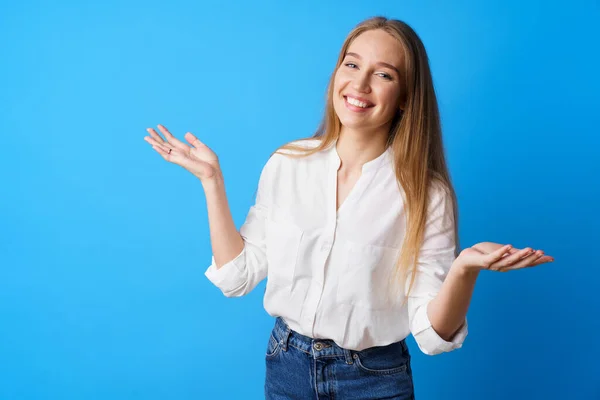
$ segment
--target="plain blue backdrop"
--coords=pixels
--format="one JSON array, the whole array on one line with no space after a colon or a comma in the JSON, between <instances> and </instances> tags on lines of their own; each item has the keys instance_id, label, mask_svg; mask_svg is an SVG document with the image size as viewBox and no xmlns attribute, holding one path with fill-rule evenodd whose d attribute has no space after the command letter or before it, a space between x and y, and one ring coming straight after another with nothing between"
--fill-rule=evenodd
<instances>
[{"instance_id":1,"label":"plain blue backdrop","mask_svg":"<svg viewBox=\"0 0 600 400\"><path fill-rule=\"evenodd\" d=\"M600 317L598 248L599 234L599 41L600 6L597 1L463 1L195 2L191 1L3 2L0 6L0 117L2 141L0 165L0 399L260 399L263 395L265 349L274 320L262 308L264 281L247 297L227 300L204 276L211 254L205 198L199 181L180 167L165 162L143 139L147 127L164 124L181 139L186 130L195 133L220 155L233 216L239 228L253 200L259 174L270 153L284 142L313 134L321 117L326 86L346 34L362 19L379 14L408 21L423 39L429 54L440 105L449 162L459 200L462 247L486 240L542 249L557 259L553 264L507 273L481 273L469 313L470 334L461 350L433 357L422 354L410 336L417 399L600 399Z\"/></svg>"}]
</instances>

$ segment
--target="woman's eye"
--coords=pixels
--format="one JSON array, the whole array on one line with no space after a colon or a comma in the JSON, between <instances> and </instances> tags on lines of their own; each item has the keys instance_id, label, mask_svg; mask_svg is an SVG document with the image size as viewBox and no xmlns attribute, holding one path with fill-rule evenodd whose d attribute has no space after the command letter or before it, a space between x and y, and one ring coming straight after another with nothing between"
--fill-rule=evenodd
<instances>
[{"instance_id":1,"label":"woman's eye","mask_svg":"<svg viewBox=\"0 0 600 400\"><path fill-rule=\"evenodd\" d=\"M376 74L387 80L392 80L392 76L388 75L390 74L382 73L381 73ZM350 62L343 64L346 66L353 69L358 68L356 64Z\"/></svg>"}]
</instances>

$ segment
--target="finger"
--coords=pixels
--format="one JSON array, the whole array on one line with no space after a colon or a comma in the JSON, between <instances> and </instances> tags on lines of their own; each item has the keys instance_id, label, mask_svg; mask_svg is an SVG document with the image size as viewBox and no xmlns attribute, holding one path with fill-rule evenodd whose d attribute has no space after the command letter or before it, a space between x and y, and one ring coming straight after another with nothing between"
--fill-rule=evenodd
<instances>
[{"instance_id":1,"label":"finger","mask_svg":"<svg viewBox=\"0 0 600 400\"><path fill-rule=\"evenodd\" d=\"M507 257L519 251L521 251L521 249L513 248L510 249L510 250L503 255L503 257Z\"/></svg>"},{"instance_id":2,"label":"finger","mask_svg":"<svg viewBox=\"0 0 600 400\"><path fill-rule=\"evenodd\" d=\"M162 142L164 143L159 143L154 139L150 137L145 137L144 139L154 147L155 146L163 150L164 152L169 154L172 153L173 148L168 143Z\"/></svg>"},{"instance_id":3,"label":"finger","mask_svg":"<svg viewBox=\"0 0 600 400\"><path fill-rule=\"evenodd\" d=\"M549 263L553 262L552 258L551 257L543 256L534 261L529 265L525 267L532 267L547 263Z\"/></svg>"},{"instance_id":4,"label":"finger","mask_svg":"<svg viewBox=\"0 0 600 400\"><path fill-rule=\"evenodd\" d=\"M503 264L507 266L509 265L513 265L514 264L525 257L527 257L531 255L534 251L532 248L528 247L523 249L522 249L512 254L504 260L503 259Z\"/></svg>"},{"instance_id":5,"label":"finger","mask_svg":"<svg viewBox=\"0 0 600 400\"><path fill-rule=\"evenodd\" d=\"M490 268L496 264L499 260L501 260L505 253L506 253L513 247L510 245L506 245L502 247L489 254L484 257L484 265L485 265L487 269L492 269Z\"/></svg>"},{"instance_id":6,"label":"finger","mask_svg":"<svg viewBox=\"0 0 600 400\"><path fill-rule=\"evenodd\" d=\"M160 146L153 146L154 149L166 160L170 162L173 162L173 158L176 156L171 152L170 154L169 151L166 151Z\"/></svg>"},{"instance_id":7,"label":"finger","mask_svg":"<svg viewBox=\"0 0 600 400\"><path fill-rule=\"evenodd\" d=\"M158 127L161 132L165 137L168 143L169 143L174 147L179 149L183 151L189 152L189 146L175 138L167 129L167 128L159 124Z\"/></svg>"},{"instance_id":8,"label":"finger","mask_svg":"<svg viewBox=\"0 0 600 400\"><path fill-rule=\"evenodd\" d=\"M543 251L539 250L534 252L530 255L522 259L518 262L512 265L508 266L502 268L501 271L507 271L526 268L531 267L536 265L535 263L540 260L544 256Z\"/></svg>"},{"instance_id":9,"label":"finger","mask_svg":"<svg viewBox=\"0 0 600 400\"><path fill-rule=\"evenodd\" d=\"M554 258L550 256L546 255L544 255L533 263L534 267L535 265L539 265L545 263L554 262Z\"/></svg>"},{"instance_id":10,"label":"finger","mask_svg":"<svg viewBox=\"0 0 600 400\"><path fill-rule=\"evenodd\" d=\"M145 141L154 146L160 146L160 147L168 149L169 148L165 142L161 140L161 141L158 140L153 137L149 136L145 136L144 139Z\"/></svg>"},{"instance_id":11,"label":"finger","mask_svg":"<svg viewBox=\"0 0 600 400\"><path fill-rule=\"evenodd\" d=\"M537 266L542 264L549 263L554 261L554 258L550 256L544 255L543 255L532 262L531 261L528 265L522 266L517 266L517 265L506 268L505 269L505 270L509 270L527 268Z\"/></svg>"},{"instance_id":12,"label":"finger","mask_svg":"<svg viewBox=\"0 0 600 400\"><path fill-rule=\"evenodd\" d=\"M146 129L153 139L154 139L159 143L164 143L164 141L162 137L152 128L148 128Z\"/></svg>"},{"instance_id":13,"label":"finger","mask_svg":"<svg viewBox=\"0 0 600 400\"><path fill-rule=\"evenodd\" d=\"M500 248L489 254L497 258L499 258L503 256L504 254L512 249L512 245L505 245Z\"/></svg>"},{"instance_id":14,"label":"finger","mask_svg":"<svg viewBox=\"0 0 600 400\"><path fill-rule=\"evenodd\" d=\"M168 161L176 163L183 166L183 165L188 158L181 150L176 148L170 147L168 143L164 144L153 145L154 149L164 156L168 156Z\"/></svg>"},{"instance_id":15,"label":"finger","mask_svg":"<svg viewBox=\"0 0 600 400\"><path fill-rule=\"evenodd\" d=\"M157 151L158 153L162 155L166 154L168 155L169 153L164 150L161 146L157 145L152 145L153 149Z\"/></svg>"},{"instance_id":16,"label":"finger","mask_svg":"<svg viewBox=\"0 0 600 400\"><path fill-rule=\"evenodd\" d=\"M509 266L513 265L524 257L530 255L533 249L529 248L525 248L503 257L495 262L488 269L497 271Z\"/></svg>"}]
</instances>

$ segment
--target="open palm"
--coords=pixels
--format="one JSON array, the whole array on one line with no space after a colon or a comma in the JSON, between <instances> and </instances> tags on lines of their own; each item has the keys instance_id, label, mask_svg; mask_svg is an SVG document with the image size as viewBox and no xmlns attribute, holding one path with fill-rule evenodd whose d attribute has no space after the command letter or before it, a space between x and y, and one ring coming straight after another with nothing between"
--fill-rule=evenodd
<instances>
[{"instance_id":1,"label":"open palm","mask_svg":"<svg viewBox=\"0 0 600 400\"><path fill-rule=\"evenodd\" d=\"M535 266L554 261L553 257L544 254L543 250L535 250L529 247L522 249L516 249L511 246L490 242L480 242L473 246L462 250L459 257L462 263L470 268L479 269L486 269L503 272Z\"/></svg>"},{"instance_id":2,"label":"open palm","mask_svg":"<svg viewBox=\"0 0 600 400\"><path fill-rule=\"evenodd\" d=\"M203 181L214 177L220 169L217 155L207 146L192 134L188 132L183 136L189 145L180 141L176 138L163 125L158 125L158 128L165 138L164 140L152 127L147 129L150 135L143 138L167 161L179 165L184 168Z\"/></svg>"}]
</instances>

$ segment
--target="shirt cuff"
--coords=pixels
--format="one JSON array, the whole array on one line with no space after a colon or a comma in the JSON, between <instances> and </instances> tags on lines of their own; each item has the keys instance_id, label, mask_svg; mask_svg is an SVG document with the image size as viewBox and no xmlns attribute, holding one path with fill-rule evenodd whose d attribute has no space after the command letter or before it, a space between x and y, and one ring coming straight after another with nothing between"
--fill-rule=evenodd
<instances>
[{"instance_id":1,"label":"shirt cuff","mask_svg":"<svg viewBox=\"0 0 600 400\"><path fill-rule=\"evenodd\" d=\"M468 334L468 325L466 317L463 324L450 341L445 340L434 330L427 314L427 305L421 307L421 308L415 317L413 324L414 328L413 335L421 351L428 355L436 355L444 352L448 352L462 347L463 342Z\"/></svg>"},{"instance_id":2,"label":"shirt cuff","mask_svg":"<svg viewBox=\"0 0 600 400\"><path fill-rule=\"evenodd\" d=\"M236 291L246 283L246 276L244 271L245 257L245 247L241 253L232 260L217 269L217 268L213 254L211 264L205 272L205 276L227 296Z\"/></svg>"}]
</instances>

